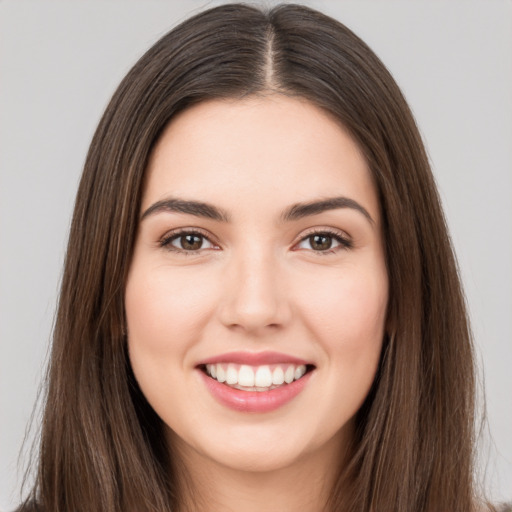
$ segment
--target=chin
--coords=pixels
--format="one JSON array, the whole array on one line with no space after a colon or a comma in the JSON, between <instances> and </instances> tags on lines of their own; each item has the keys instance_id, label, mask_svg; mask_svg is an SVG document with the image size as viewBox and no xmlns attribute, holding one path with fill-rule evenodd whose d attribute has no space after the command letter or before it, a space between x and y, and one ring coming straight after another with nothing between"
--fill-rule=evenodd
<instances>
[{"instance_id":1,"label":"chin","mask_svg":"<svg viewBox=\"0 0 512 512\"><path fill-rule=\"evenodd\" d=\"M220 436L212 435L213 431L209 429L208 435L202 438L187 439L187 435L172 433L169 446L177 448L178 454L190 453L190 447L197 457L203 461L208 460L214 467L219 465L235 472L266 473L272 473L295 466L302 467L307 463L309 468L317 457L323 458L326 456L338 460L348 431L345 427L327 436L318 435L316 421L314 425L303 425L303 429L298 428L292 429L275 425L272 429L267 425L250 425L218 429L224 434Z\"/></svg>"},{"instance_id":2,"label":"chin","mask_svg":"<svg viewBox=\"0 0 512 512\"><path fill-rule=\"evenodd\" d=\"M285 447L269 449L267 446L265 449L259 444L255 444L251 446L235 446L223 449L209 455L215 461L234 471L242 472L261 473L272 473L292 466L303 458L304 454L293 447L289 448Z\"/></svg>"}]
</instances>

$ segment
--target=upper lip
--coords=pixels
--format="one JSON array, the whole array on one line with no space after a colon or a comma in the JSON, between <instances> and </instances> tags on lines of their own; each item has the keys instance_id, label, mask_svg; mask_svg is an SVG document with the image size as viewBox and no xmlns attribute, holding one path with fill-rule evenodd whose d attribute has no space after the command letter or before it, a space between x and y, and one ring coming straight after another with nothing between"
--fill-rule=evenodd
<instances>
[{"instance_id":1,"label":"upper lip","mask_svg":"<svg viewBox=\"0 0 512 512\"><path fill-rule=\"evenodd\" d=\"M209 364L224 363L232 363L253 366L258 366L268 364L275 364L286 363L298 365L308 365L313 363L300 358L286 354L272 351L253 352L241 351L236 351L217 355L201 361L198 366Z\"/></svg>"}]
</instances>

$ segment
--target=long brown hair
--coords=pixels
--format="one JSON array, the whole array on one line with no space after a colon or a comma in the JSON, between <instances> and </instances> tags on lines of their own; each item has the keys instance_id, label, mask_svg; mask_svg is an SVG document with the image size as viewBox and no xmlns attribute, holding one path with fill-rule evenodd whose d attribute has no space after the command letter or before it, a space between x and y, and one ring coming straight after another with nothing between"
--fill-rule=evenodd
<instances>
[{"instance_id":1,"label":"long brown hair","mask_svg":"<svg viewBox=\"0 0 512 512\"><path fill-rule=\"evenodd\" d=\"M136 234L144 174L151 150L171 118L193 104L212 98L240 98L270 91L304 98L333 115L347 128L364 153L379 194L390 288L386 337L376 381L359 414L351 459L332 492L329 507L334 511L452 512L473 510L473 426L474 374L471 340L456 264L428 159L412 115L394 79L366 44L339 22L304 6L282 5L267 11L230 3L193 16L161 39L138 61L119 86L105 112L92 141L78 192L70 235L50 362L36 486L26 504L36 502L47 512L174 510L180 498L172 476L178 462L171 460L162 435L162 423L140 392L129 365L124 330L124 286Z\"/></svg>"}]
</instances>

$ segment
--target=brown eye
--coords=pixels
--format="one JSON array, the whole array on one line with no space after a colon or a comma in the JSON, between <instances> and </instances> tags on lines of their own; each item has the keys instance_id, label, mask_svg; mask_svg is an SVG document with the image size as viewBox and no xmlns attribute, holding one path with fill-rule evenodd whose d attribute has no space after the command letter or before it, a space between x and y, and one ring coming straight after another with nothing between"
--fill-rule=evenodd
<instances>
[{"instance_id":1,"label":"brown eye","mask_svg":"<svg viewBox=\"0 0 512 512\"><path fill-rule=\"evenodd\" d=\"M308 237L311 248L316 251L322 251L330 249L332 246L333 240L332 236L325 234L315 234L309 237Z\"/></svg>"},{"instance_id":2,"label":"brown eye","mask_svg":"<svg viewBox=\"0 0 512 512\"><path fill-rule=\"evenodd\" d=\"M317 231L319 232L312 233L306 236L297 244L296 248L322 253L330 254L342 249L349 249L352 247L352 243L350 239L345 237L341 234L322 231Z\"/></svg>"},{"instance_id":3,"label":"brown eye","mask_svg":"<svg viewBox=\"0 0 512 512\"><path fill-rule=\"evenodd\" d=\"M161 242L161 246L177 252L198 252L204 249L210 249L215 248L214 244L205 236L195 232L183 232L169 236Z\"/></svg>"},{"instance_id":4,"label":"brown eye","mask_svg":"<svg viewBox=\"0 0 512 512\"><path fill-rule=\"evenodd\" d=\"M187 234L179 237L179 242L181 246L180 248L186 250L197 250L201 248L203 243L203 237L195 234Z\"/></svg>"}]
</instances>

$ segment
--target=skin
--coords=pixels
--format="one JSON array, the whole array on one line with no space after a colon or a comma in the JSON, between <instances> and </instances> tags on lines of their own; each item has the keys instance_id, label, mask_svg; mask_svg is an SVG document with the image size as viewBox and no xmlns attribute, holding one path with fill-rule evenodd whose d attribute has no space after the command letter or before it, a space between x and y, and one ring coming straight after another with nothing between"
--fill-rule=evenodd
<instances>
[{"instance_id":1,"label":"skin","mask_svg":"<svg viewBox=\"0 0 512 512\"><path fill-rule=\"evenodd\" d=\"M388 287L377 193L361 151L340 124L308 101L276 95L237 100L213 100L185 110L170 123L152 153L143 194L140 224L126 287L126 310L130 359L137 381L150 404L168 427L169 448L187 470L194 488L183 488L183 510L194 492L194 510L321 510L339 469L353 432L354 417L368 393L375 376L384 334ZM316 367L302 392L289 403L270 413L247 413L234 411L216 401L206 388L196 366L201 360L232 351L261 352L269 349L305 359ZM152 205L169 197L206 202L223 210L231 219L226 222L184 213L157 210L142 216ZM282 213L296 203L311 202L339 196L349 198L367 210L371 220L354 207L336 208L293 220L282 221ZM199 229L206 238L198 238L200 248L184 252L181 238L171 238L177 229ZM330 237L331 248L319 250L310 237L328 230L348 241L348 247Z\"/></svg>"}]
</instances>

